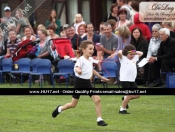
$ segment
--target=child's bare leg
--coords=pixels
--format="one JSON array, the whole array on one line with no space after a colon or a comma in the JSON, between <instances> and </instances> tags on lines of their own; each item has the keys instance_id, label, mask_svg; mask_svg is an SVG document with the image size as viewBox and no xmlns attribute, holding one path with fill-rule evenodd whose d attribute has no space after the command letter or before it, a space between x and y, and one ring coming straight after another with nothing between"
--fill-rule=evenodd
<instances>
[{"instance_id":1,"label":"child's bare leg","mask_svg":"<svg viewBox=\"0 0 175 132\"><path fill-rule=\"evenodd\" d=\"M122 103L122 106L121 106L124 110L129 102L130 99L131 101L131 96L129 95L125 97Z\"/></svg>"},{"instance_id":2,"label":"child's bare leg","mask_svg":"<svg viewBox=\"0 0 175 132\"><path fill-rule=\"evenodd\" d=\"M97 117L97 125L102 126L107 126L107 125L103 120L101 116L101 106L100 97L97 95L92 95L91 97L93 100L95 104L95 106Z\"/></svg>"},{"instance_id":3,"label":"child's bare leg","mask_svg":"<svg viewBox=\"0 0 175 132\"><path fill-rule=\"evenodd\" d=\"M66 104L61 107L61 111L63 111L70 108L75 108L79 100L79 99L72 98L72 101L71 102Z\"/></svg>"},{"instance_id":4,"label":"child's bare leg","mask_svg":"<svg viewBox=\"0 0 175 132\"><path fill-rule=\"evenodd\" d=\"M125 97L122 103L122 108L126 108L126 107L130 100L135 99L140 97L140 95L129 95Z\"/></svg>"},{"instance_id":5,"label":"child's bare leg","mask_svg":"<svg viewBox=\"0 0 175 132\"><path fill-rule=\"evenodd\" d=\"M124 114L128 114L126 110L126 107L130 100L135 99L140 97L140 95L127 95L126 97L125 95L124 101L123 99L122 105L120 109L119 113Z\"/></svg>"},{"instance_id":6,"label":"child's bare leg","mask_svg":"<svg viewBox=\"0 0 175 132\"><path fill-rule=\"evenodd\" d=\"M97 95L92 95L91 97L93 100L95 104L95 106L97 117L101 117L101 108L100 97Z\"/></svg>"}]
</instances>

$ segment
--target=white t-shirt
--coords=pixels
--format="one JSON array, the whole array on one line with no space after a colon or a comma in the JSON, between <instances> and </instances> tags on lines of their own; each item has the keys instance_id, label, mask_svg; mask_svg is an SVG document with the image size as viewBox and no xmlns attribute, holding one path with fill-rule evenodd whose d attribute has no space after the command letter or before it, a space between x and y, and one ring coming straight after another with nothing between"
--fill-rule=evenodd
<instances>
[{"instance_id":1,"label":"white t-shirt","mask_svg":"<svg viewBox=\"0 0 175 132\"><path fill-rule=\"evenodd\" d=\"M76 76L83 79L90 79L92 77L93 71L93 65L94 59L91 57L90 56L88 61L84 56L81 56L77 61L74 67L74 71ZM81 68L82 72L82 74L80 75L75 71L77 66Z\"/></svg>"},{"instance_id":2,"label":"white t-shirt","mask_svg":"<svg viewBox=\"0 0 175 132\"><path fill-rule=\"evenodd\" d=\"M138 55L134 55L136 56L131 60L129 60L126 56L122 56L122 59L119 58L120 64L121 62L120 73L120 81L122 81L135 82L135 81L137 74L137 70L136 63L139 59L139 56Z\"/></svg>"}]
</instances>

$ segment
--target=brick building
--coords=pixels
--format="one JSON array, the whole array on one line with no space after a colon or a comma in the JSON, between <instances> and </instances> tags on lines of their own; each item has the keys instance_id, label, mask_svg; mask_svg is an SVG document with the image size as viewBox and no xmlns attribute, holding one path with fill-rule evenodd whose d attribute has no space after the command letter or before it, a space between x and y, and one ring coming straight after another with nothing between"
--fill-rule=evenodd
<instances>
[{"instance_id":1,"label":"brick building","mask_svg":"<svg viewBox=\"0 0 175 132\"><path fill-rule=\"evenodd\" d=\"M33 22L35 19L36 23L35 27L36 26L39 24L44 24L45 26L45 23L49 16L51 9L56 9L58 17L61 21L61 25L66 24L64 23L72 24L76 13L81 13L83 17L85 22L92 22L94 25L95 29L98 29L99 25L99 23L103 21L104 17L110 12L110 5L117 0L44 0L25 0L27 3L32 1L36 5L40 5L34 13L33 16ZM0 12L1 10L0 17L4 16L3 15L3 11L4 7L8 5L11 9L12 11L16 9L20 4L20 3L24 1L24 0L4 0L0 0ZM156 1L164 1L162 0L153 0ZM41 5L40 1L44 1ZM139 1L143 1L141 0L136 0ZM144 1L148 1L150 0L146 0ZM168 1L172 1L174 0L170 0Z\"/></svg>"}]
</instances>

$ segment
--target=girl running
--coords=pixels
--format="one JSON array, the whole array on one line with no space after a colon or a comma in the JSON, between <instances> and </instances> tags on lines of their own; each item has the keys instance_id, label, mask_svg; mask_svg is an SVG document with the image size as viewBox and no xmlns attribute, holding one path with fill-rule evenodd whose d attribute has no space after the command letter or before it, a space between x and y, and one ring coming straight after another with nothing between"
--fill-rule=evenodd
<instances>
[{"instance_id":1,"label":"girl running","mask_svg":"<svg viewBox=\"0 0 175 132\"><path fill-rule=\"evenodd\" d=\"M90 79L92 75L93 74L98 77L103 81L105 82L109 80L108 79L103 77L96 72L93 68L93 60L92 56L94 52L94 44L92 41L86 40L84 42L83 40L80 46L80 52L81 56L77 61L74 67L75 77L76 75L74 86L74 88L93 88L91 84ZM53 111L52 116L54 118L63 111L70 108L75 108L78 103L80 96L79 94L76 94L72 96L72 98L71 102L66 104L62 106L60 105ZM100 97L97 95L93 95L89 94L90 98L91 97L95 104L95 107L97 115L97 125L100 126L107 126L107 125L102 118L101 113L101 108Z\"/></svg>"},{"instance_id":2,"label":"girl running","mask_svg":"<svg viewBox=\"0 0 175 132\"><path fill-rule=\"evenodd\" d=\"M143 52L137 51L136 50L135 46L128 44L128 46L127 44L123 50L119 50L117 54L118 55L121 66L120 71L120 81L123 89L124 88L138 88L135 82L136 77L137 73L137 70L136 63L143 54ZM128 107L128 102L133 99L139 98L141 96L139 95L128 95L123 98L123 100L122 105L119 111L120 114L130 114L126 111L126 107Z\"/></svg>"}]
</instances>

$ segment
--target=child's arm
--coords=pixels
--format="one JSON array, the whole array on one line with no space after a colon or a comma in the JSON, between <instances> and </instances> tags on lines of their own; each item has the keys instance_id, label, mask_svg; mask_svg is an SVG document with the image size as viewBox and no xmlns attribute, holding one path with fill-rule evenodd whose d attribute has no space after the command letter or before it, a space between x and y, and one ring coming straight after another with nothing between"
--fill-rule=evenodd
<instances>
[{"instance_id":1,"label":"child's arm","mask_svg":"<svg viewBox=\"0 0 175 132\"><path fill-rule=\"evenodd\" d=\"M121 60L123 55L122 54L122 50L119 50L117 53L118 56Z\"/></svg>"},{"instance_id":2,"label":"child's arm","mask_svg":"<svg viewBox=\"0 0 175 132\"><path fill-rule=\"evenodd\" d=\"M7 47L7 52L5 56L11 56L10 51L9 47L8 49Z\"/></svg>"},{"instance_id":3,"label":"child's arm","mask_svg":"<svg viewBox=\"0 0 175 132\"><path fill-rule=\"evenodd\" d=\"M100 60L103 60L104 59L103 54L104 56L104 52L103 51L99 51L101 52Z\"/></svg>"},{"instance_id":4,"label":"child's arm","mask_svg":"<svg viewBox=\"0 0 175 132\"><path fill-rule=\"evenodd\" d=\"M75 70L80 76L82 73L82 71L80 67L78 65Z\"/></svg>"},{"instance_id":5,"label":"child's arm","mask_svg":"<svg viewBox=\"0 0 175 132\"><path fill-rule=\"evenodd\" d=\"M103 81L106 82L110 80L106 78L101 76L98 72L93 69L93 75L97 76L99 78Z\"/></svg>"},{"instance_id":6,"label":"child's arm","mask_svg":"<svg viewBox=\"0 0 175 132\"><path fill-rule=\"evenodd\" d=\"M144 53L140 51L136 51L136 53L139 57L140 58L143 54Z\"/></svg>"}]
</instances>

